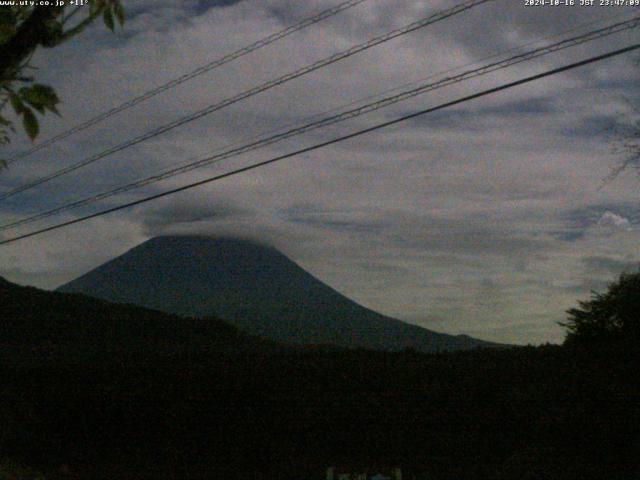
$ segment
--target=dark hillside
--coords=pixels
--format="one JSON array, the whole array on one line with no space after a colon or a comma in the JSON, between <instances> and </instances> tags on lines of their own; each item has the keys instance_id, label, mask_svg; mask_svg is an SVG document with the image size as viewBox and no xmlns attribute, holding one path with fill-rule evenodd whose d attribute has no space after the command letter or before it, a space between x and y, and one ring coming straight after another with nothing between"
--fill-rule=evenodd
<instances>
[{"instance_id":1,"label":"dark hillside","mask_svg":"<svg viewBox=\"0 0 640 480\"><path fill-rule=\"evenodd\" d=\"M140 245L60 288L64 292L78 292L115 302L135 304L175 314L199 317L213 315L258 336L295 344L330 344L350 348L354 347L395 351L410 347L423 351L463 350L492 344L462 335L457 336L438 333L385 316L359 305L320 281L274 248L244 240L200 237L157 237Z\"/></svg>"},{"instance_id":2,"label":"dark hillside","mask_svg":"<svg viewBox=\"0 0 640 480\"><path fill-rule=\"evenodd\" d=\"M405 480L518 479L626 480L640 477L640 391L638 351L630 345L613 344L585 349L550 346L430 354L357 350L275 351L270 344L251 338L220 322L182 319L131 306L115 306L78 295L66 295L19 287L3 282L0 291L0 340L0 450L2 456L45 473L47 479L283 479L322 479L327 465L402 465Z\"/></svg>"},{"instance_id":3,"label":"dark hillside","mask_svg":"<svg viewBox=\"0 0 640 480\"><path fill-rule=\"evenodd\" d=\"M226 353L245 352L257 349L274 350L275 344L241 332L237 329L215 318L197 319L179 317L131 305L118 305L82 295L48 292L28 287L20 287L0 278L0 338L1 356L17 355L22 359L37 357L53 359L94 358L101 356L144 356L161 353L165 354L215 352Z\"/></svg>"}]
</instances>

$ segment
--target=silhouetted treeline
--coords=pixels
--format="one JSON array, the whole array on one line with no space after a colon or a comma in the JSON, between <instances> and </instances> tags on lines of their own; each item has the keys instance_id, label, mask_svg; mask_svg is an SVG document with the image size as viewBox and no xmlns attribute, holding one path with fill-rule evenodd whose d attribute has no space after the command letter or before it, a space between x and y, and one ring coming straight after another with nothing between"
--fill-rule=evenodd
<instances>
[{"instance_id":1,"label":"silhouetted treeline","mask_svg":"<svg viewBox=\"0 0 640 480\"><path fill-rule=\"evenodd\" d=\"M288 351L254 343L251 350L168 348L127 356L125 343L122 350L100 348L77 355L72 342L11 360L6 348L0 368L0 455L44 472L47 478L141 478L156 479L219 478L320 479L328 465L357 463L402 465L406 478L443 479L604 479L627 479L640 477L640 391L637 348L629 344L604 344L587 348L548 346L425 355L410 351L398 353L333 350ZM1 306L9 302L0 303L3 331L18 332ZM62 300L61 309L76 308ZM78 296L65 296L73 304Z\"/></svg>"}]
</instances>

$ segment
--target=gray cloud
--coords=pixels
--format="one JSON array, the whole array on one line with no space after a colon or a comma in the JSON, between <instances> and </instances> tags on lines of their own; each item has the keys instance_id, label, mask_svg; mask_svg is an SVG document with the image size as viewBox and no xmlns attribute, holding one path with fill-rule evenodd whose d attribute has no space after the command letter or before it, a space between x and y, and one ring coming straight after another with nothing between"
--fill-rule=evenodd
<instances>
[{"instance_id":1,"label":"gray cloud","mask_svg":"<svg viewBox=\"0 0 640 480\"><path fill-rule=\"evenodd\" d=\"M629 110L622 97L637 98L638 69L629 55L488 97L173 197L0 249L0 276L49 288L75 277L153 235L169 233L240 235L275 245L321 279L368 307L441 331L470 334L491 340L524 343L562 341L563 333L556 323L593 285L602 286L638 258L638 230L602 230L597 222L607 210L628 219L632 228L640 223L636 178L624 176L602 188L602 181L616 160L604 130ZM599 8L527 8L519 3L498 0L270 91L116 155L76 174L10 200L2 205L3 222L205 156L215 150L381 92L443 72L604 17ZM79 40L35 57L41 79L55 86L64 100L62 120L47 117L42 126L44 138L333 4L326 1L257 0L209 2L198 1L140 0L132 4L124 32L114 35L96 26ZM219 70L215 70L36 155L0 174L0 187L7 188L56 169L229 96L451 4L446 2L373 0ZM410 112L631 43L632 34L621 34L596 44L579 47L410 100L390 108L165 181L105 202L103 208L309 145ZM17 139L11 151L27 147L27 142Z\"/></svg>"},{"instance_id":2,"label":"gray cloud","mask_svg":"<svg viewBox=\"0 0 640 480\"><path fill-rule=\"evenodd\" d=\"M613 258L599 256L589 257L582 259L588 271L597 274L611 274L630 273L638 269L640 265L640 261L621 260Z\"/></svg>"}]
</instances>

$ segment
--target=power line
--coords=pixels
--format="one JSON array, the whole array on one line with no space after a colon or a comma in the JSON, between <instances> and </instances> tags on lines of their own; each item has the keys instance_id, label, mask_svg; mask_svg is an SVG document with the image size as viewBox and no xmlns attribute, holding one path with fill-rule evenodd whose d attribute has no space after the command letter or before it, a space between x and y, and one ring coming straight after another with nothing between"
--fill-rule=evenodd
<instances>
[{"instance_id":1,"label":"power line","mask_svg":"<svg viewBox=\"0 0 640 480\"><path fill-rule=\"evenodd\" d=\"M72 135L99 123L121 112L131 108L155 96L201 75L231 62L306 28L356 6L368 0L349 0L305 19L296 24L274 33L266 37L229 54L208 63L141 94L117 106L44 141L33 147L17 155L5 163L9 165Z\"/></svg>"},{"instance_id":2,"label":"power line","mask_svg":"<svg viewBox=\"0 0 640 480\"><path fill-rule=\"evenodd\" d=\"M4 245L79 223L111 213L149 202L216 181L278 162L293 157L316 150L369 133L421 116L430 113L460 104L518 86L573 69L640 49L640 43L630 46L547 71L470 95L413 113L324 142L231 171L137 200L103 210L98 212L1 241L0 245Z\"/></svg>"},{"instance_id":3,"label":"power line","mask_svg":"<svg viewBox=\"0 0 640 480\"><path fill-rule=\"evenodd\" d=\"M12 189L0 195L0 200L3 200L89 165L101 159L179 127L253 96L347 58L373 47L458 14L477 6L495 0L468 0L449 9L434 14L400 28L374 38L366 42L330 56L270 81L184 117L87 158L81 161L50 174Z\"/></svg>"},{"instance_id":4,"label":"power line","mask_svg":"<svg viewBox=\"0 0 640 480\"><path fill-rule=\"evenodd\" d=\"M0 226L0 231L27 224L122 193L128 192L159 181L270 145L288 138L351 119L440 88L493 72L574 46L640 26L640 15L632 19L614 24L545 46L538 48L452 76L447 77L435 82L421 85L417 87L338 114L296 127L239 147L170 169L160 173L71 203Z\"/></svg>"}]
</instances>

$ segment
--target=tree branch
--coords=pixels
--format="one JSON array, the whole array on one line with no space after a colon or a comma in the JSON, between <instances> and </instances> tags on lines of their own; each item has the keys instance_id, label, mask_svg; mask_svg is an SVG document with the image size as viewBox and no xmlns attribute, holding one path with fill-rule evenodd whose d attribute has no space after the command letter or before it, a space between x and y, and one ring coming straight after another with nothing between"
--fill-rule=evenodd
<instances>
[{"instance_id":1,"label":"tree branch","mask_svg":"<svg viewBox=\"0 0 640 480\"><path fill-rule=\"evenodd\" d=\"M102 11L98 10L91 14L81 22L72 28L64 32L59 38L55 45L58 45L66 41L72 37L80 33L88 26L98 17L101 12Z\"/></svg>"},{"instance_id":2,"label":"tree branch","mask_svg":"<svg viewBox=\"0 0 640 480\"><path fill-rule=\"evenodd\" d=\"M7 42L3 46L3 54L0 58L0 80L8 80L19 69L20 65L37 47L48 39L49 32L47 28L47 23L53 20L61 14L63 7L41 6L36 6L27 19L23 22L14 36Z\"/></svg>"}]
</instances>

